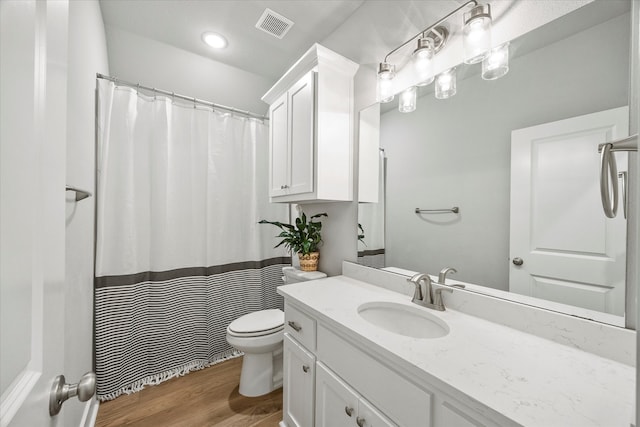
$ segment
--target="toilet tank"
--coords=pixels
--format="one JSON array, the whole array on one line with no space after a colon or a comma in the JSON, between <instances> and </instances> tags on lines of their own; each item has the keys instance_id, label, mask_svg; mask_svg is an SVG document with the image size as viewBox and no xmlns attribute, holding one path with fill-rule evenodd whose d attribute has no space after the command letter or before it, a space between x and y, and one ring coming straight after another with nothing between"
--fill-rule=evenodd
<instances>
[{"instance_id":1,"label":"toilet tank","mask_svg":"<svg viewBox=\"0 0 640 427\"><path fill-rule=\"evenodd\" d=\"M309 272L303 271L294 267L283 267L283 278L284 284L289 284L307 281L312 280L321 279L327 277L325 273L318 271L311 271Z\"/></svg>"}]
</instances>

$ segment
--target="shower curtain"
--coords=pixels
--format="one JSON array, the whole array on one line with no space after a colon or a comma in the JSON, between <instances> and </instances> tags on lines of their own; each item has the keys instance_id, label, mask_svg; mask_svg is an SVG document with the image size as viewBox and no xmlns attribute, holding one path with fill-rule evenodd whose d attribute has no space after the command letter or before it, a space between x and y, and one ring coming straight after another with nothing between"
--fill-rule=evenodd
<instances>
[{"instance_id":1,"label":"shower curtain","mask_svg":"<svg viewBox=\"0 0 640 427\"><path fill-rule=\"evenodd\" d=\"M258 224L261 219L288 221L287 206L268 203L268 126L260 121L217 111L200 105L180 105L169 97L154 96L98 78L97 216L96 235L95 321L95 355L98 399L107 400L238 355L225 339L227 325L236 318L251 311L282 307L282 298L276 294L276 288L281 282L281 268L290 264L290 258L282 249L275 249L274 229Z\"/></svg>"}]
</instances>

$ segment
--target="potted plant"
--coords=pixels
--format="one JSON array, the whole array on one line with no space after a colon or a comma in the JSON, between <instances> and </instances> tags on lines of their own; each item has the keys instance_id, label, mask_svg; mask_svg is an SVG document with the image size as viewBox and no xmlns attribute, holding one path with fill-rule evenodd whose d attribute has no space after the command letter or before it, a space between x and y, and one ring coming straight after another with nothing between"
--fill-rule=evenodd
<instances>
[{"instance_id":1,"label":"potted plant","mask_svg":"<svg viewBox=\"0 0 640 427\"><path fill-rule=\"evenodd\" d=\"M297 253L300 261L300 268L304 271L316 271L318 267L319 253L318 248L322 243L321 233L322 225L321 221L315 221L317 218L329 216L325 213L316 214L308 218L301 210L299 216L296 220L294 225L276 221L260 220L259 224L271 224L276 226L283 231L275 237L283 238L275 247L283 245L292 253Z\"/></svg>"}]
</instances>

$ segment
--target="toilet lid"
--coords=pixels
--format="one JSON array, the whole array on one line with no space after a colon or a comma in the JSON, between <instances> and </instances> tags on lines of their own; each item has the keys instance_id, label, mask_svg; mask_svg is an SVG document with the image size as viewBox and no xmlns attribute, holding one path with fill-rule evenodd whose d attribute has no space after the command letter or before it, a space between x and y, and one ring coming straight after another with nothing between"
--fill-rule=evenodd
<instances>
[{"instance_id":1,"label":"toilet lid","mask_svg":"<svg viewBox=\"0 0 640 427\"><path fill-rule=\"evenodd\" d=\"M229 324L228 328L228 332L234 335L254 336L265 335L283 329L284 325L284 313L278 309L270 309L250 313L242 316Z\"/></svg>"}]
</instances>

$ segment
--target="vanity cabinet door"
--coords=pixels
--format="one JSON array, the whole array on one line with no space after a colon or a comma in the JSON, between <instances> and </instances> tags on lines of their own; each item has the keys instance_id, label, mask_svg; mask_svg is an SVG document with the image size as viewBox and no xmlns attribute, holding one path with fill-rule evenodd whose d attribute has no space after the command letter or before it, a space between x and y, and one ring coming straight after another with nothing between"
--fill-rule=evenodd
<instances>
[{"instance_id":1,"label":"vanity cabinet door","mask_svg":"<svg viewBox=\"0 0 640 427\"><path fill-rule=\"evenodd\" d=\"M284 333L283 364L283 419L287 427L313 427L314 423L315 360L315 356L309 352L292 338L288 333Z\"/></svg>"},{"instance_id":2,"label":"vanity cabinet door","mask_svg":"<svg viewBox=\"0 0 640 427\"><path fill-rule=\"evenodd\" d=\"M322 363L318 363L316 371L316 427L353 427L357 426L356 421L358 416L359 396L355 391L325 367Z\"/></svg>"},{"instance_id":3,"label":"vanity cabinet door","mask_svg":"<svg viewBox=\"0 0 640 427\"><path fill-rule=\"evenodd\" d=\"M395 425L354 390L320 362L318 362L316 372L316 427L395 427Z\"/></svg>"},{"instance_id":4,"label":"vanity cabinet door","mask_svg":"<svg viewBox=\"0 0 640 427\"><path fill-rule=\"evenodd\" d=\"M360 398L359 403L358 411L358 415L356 423L359 427L394 427L395 425L383 415L375 408L362 398Z\"/></svg>"}]
</instances>

